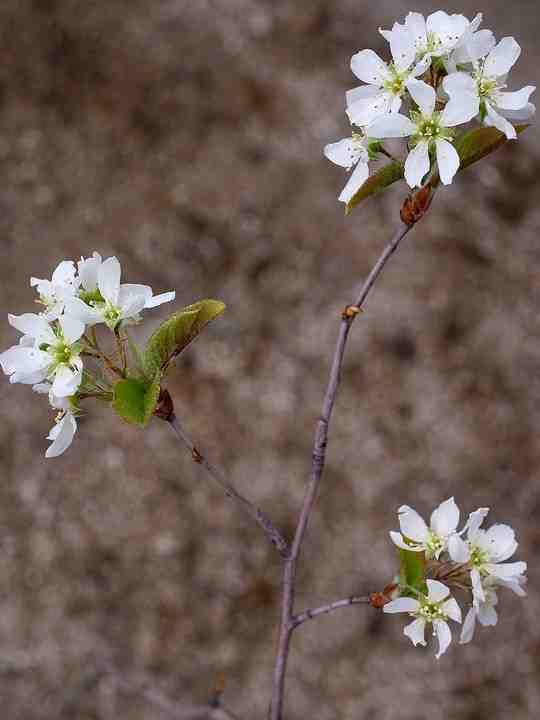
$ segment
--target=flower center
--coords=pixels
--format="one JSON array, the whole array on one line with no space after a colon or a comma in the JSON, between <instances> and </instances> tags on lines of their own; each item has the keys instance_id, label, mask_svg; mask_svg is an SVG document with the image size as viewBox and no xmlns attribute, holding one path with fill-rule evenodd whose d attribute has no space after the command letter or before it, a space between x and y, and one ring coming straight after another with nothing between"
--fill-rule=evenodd
<instances>
[{"instance_id":1,"label":"flower center","mask_svg":"<svg viewBox=\"0 0 540 720\"><path fill-rule=\"evenodd\" d=\"M417 613L420 617L423 617L426 621L431 622L438 619L442 619L447 618L445 614L441 609L439 604L426 599L423 601L421 601L421 606Z\"/></svg>"},{"instance_id":2,"label":"flower center","mask_svg":"<svg viewBox=\"0 0 540 720\"><path fill-rule=\"evenodd\" d=\"M110 328L114 330L120 319L120 311L115 307L111 304L107 302L103 313L103 317L105 322Z\"/></svg>"},{"instance_id":3,"label":"flower center","mask_svg":"<svg viewBox=\"0 0 540 720\"><path fill-rule=\"evenodd\" d=\"M432 531L430 531L428 538L426 542L426 549L428 557L434 557L438 555L444 548L445 544L444 540L437 535Z\"/></svg>"},{"instance_id":4,"label":"flower center","mask_svg":"<svg viewBox=\"0 0 540 720\"><path fill-rule=\"evenodd\" d=\"M429 32L427 36L427 47L426 45L427 52L436 52L442 46L442 42L440 38L437 34L433 32Z\"/></svg>"},{"instance_id":5,"label":"flower center","mask_svg":"<svg viewBox=\"0 0 540 720\"><path fill-rule=\"evenodd\" d=\"M477 85L479 96L483 98L489 97L497 88L497 84L495 80L480 77L477 80Z\"/></svg>"},{"instance_id":6,"label":"flower center","mask_svg":"<svg viewBox=\"0 0 540 720\"><path fill-rule=\"evenodd\" d=\"M383 87L384 89L393 95L399 96L403 93L405 86L405 82L407 73L399 73L396 69L392 63L389 67L391 75L390 79L384 82Z\"/></svg>"},{"instance_id":7,"label":"flower center","mask_svg":"<svg viewBox=\"0 0 540 720\"><path fill-rule=\"evenodd\" d=\"M478 568L487 563L489 559L487 553L478 547L476 546L470 546L470 556L469 561L470 565Z\"/></svg>"}]
</instances>

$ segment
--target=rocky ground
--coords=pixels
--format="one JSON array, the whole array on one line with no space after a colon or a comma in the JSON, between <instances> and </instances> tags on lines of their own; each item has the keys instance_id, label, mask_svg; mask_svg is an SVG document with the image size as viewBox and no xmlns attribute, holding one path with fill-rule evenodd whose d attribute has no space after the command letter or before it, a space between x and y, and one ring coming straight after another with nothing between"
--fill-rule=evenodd
<instances>
[{"instance_id":1,"label":"rocky ground","mask_svg":"<svg viewBox=\"0 0 540 720\"><path fill-rule=\"evenodd\" d=\"M28 276L46 276L60 259L98 251L120 257L128 279L162 290L177 288L179 306L203 297L221 297L229 310L183 357L168 384L185 424L246 494L257 499L290 535L306 482L313 428L320 406L340 310L367 272L390 234L405 187L395 188L345 219L336 198L345 177L321 156L321 147L346 133L342 93L354 83L347 66L351 53L364 47L385 48L376 30L412 9L403 2L240 0L138 0L95 3L76 0L22 0L0 4L2 60L0 67L1 269L0 310L19 313L33 309ZM331 435L328 467L302 560L298 606L378 589L393 575L396 560L386 532L396 526L396 508L406 501L425 513L451 494L467 512L485 504L493 508L493 518L517 527L530 576L528 599L502 598L500 626L480 632L472 645L453 648L436 664L430 650L414 649L402 635L402 621L359 607L306 624L295 636L288 682L287 719L469 720L536 717L540 697L540 599L538 584L540 423L539 132L532 127L522 139L465 174L438 196L429 218L411 234L377 287L352 334ZM204 702L223 673L228 704L243 718L265 718L276 637L280 574L279 559L222 494L207 481L157 420L144 432L122 424L104 408L90 405L72 449L57 461L43 459L51 417L44 401L5 380L0 384L0 694L5 720L158 720L166 714L93 671L106 658L128 678L141 678L177 702ZM516 35L525 51L513 78L516 86L536 83L540 58L537 2L492 0L484 8L462 1L444 9L474 14L481 9L498 36ZM12 344L15 334L4 321L0 326L1 347ZM140 331L147 334L166 311L155 312ZM426 13L438 7L420 0L415 9Z\"/></svg>"}]
</instances>

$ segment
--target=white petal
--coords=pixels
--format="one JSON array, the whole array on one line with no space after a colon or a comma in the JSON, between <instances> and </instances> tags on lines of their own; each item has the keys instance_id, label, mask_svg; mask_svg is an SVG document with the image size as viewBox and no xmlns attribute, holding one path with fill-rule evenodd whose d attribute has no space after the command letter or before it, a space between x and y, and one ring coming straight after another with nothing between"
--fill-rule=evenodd
<instances>
[{"instance_id":1,"label":"white petal","mask_svg":"<svg viewBox=\"0 0 540 720\"><path fill-rule=\"evenodd\" d=\"M482 585L481 578L480 574L478 570L473 568L470 574L472 587L473 601L475 607L478 608L480 603L485 601L485 596L484 591Z\"/></svg>"},{"instance_id":2,"label":"white petal","mask_svg":"<svg viewBox=\"0 0 540 720\"><path fill-rule=\"evenodd\" d=\"M455 502L453 496L439 505L433 512L430 519L430 525L432 530L438 535L442 537L446 537L455 531L459 522L460 512L458 507Z\"/></svg>"},{"instance_id":3,"label":"white petal","mask_svg":"<svg viewBox=\"0 0 540 720\"><path fill-rule=\"evenodd\" d=\"M436 94L433 88L423 81L412 78L407 81L406 86L411 96L420 109L424 116L429 117L433 114L435 108L436 98Z\"/></svg>"},{"instance_id":4,"label":"white petal","mask_svg":"<svg viewBox=\"0 0 540 720\"><path fill-rule=\"evenodd\" d=\"M488 77L500 77L506 75L517 61L521 52L521 48L514 38L510 37L504 37L491 51L484 62L483 74Z\"/></svg>"},{"instance_id":5,"label":"white petal","mask_svg":"<svg viewBox=\"0 0 540 720\"><path fill-rule=\"evenodd\" d=\"M476 622L476 613L475 609L471 607L468 612L465 618L462 628L459 642L462 644L467 644L473 639Z\"/></svg>"},{"instance_id":6,"label":"white petal","mask_svg":"<svg viewBox=\"0 0 540 720\"><path fill-rule=\"evenodd\" d=\"M426 623L423 618L418 618L404 628L403 632L413 643L415 647L419 644L424 646L426 645L425 636L425 627Z\"/></svg>"},{"instance_id":7,"label":"white petal","mask_svg":"<svg viewBox=\"0 0 540 720\"><path fill-rule=\"evenodd\" d=\"M324 149L324 154L327 159L340 166L350 169L353 165L357 163L361 155L361 152L358 146L350 136L349 138L345 138L337 142L326 145Z\"/></svg>"},{"instance_id":8,"label":"white petal","mask_svg":"<svg viewBox=\"0 0 540 720\"><path fill-rule=\"evenodd\" d=\"M492 31L485 29L478 32L474 33L468 38L466 43L460 45L455 51L453 57L457 64L474 63L484 57L494 48L496 41Z\"/></svg>"},{"instance_id":9,"label":"white petal","mask_svg":"<svg viewBox=\"0 0 540 720\"><path fill-rule=\"evenodd\" d=\"M377 138L407 137L414 134L416 130L416 126L404 115L396 113L383 116L376 119L369 126L367 132L370 137Z\"/></svg>"},{"instance_id":10,"label":"white petal","mask_svg":"<svg viewBox=\"0 0 540 720\"><path fill-rule=\"evenodd\" d=\"M393 542L396 546L409 551L418 552L423 552L425 549L423 545L410 545L406 543L401 533L390 531L390 536Z\"/></svg>"},{"instance_id":11,"label":"white petal","mask_svg":"<svg viewBox=\"0 0 540 720\"><path fill-rule=\"evenodd\" d=\"M502 110L501 113L508 119L514 121L523 121L527 122L531 120L536 113L536 108L534 104L529 102L525 107L520 110Z\"/></svg>"},{"instance_id":12,"label":"white petal","mask_svg":"<svg viewBox=\"0 0 540 720\"><path fill-rule=\"evenodd\" d=\"M419 77L427 71L431 64L432 58L430 53L426 53L418 62L414 67L411 74L415 77Z\"/></svg>"},{"instance_id":13,"label":"white petal","mask_svg":"<svg viewBox=\"0 0 540 720\"><path fill-rule=\"evenodd\" d=\"M439 620L435 620L433 623L437 636L439 644L438 652L435 657L438 659L445 653L449 646L451 642L451 633L450 629L448 625L445 621Z\"/></svg>"},{"instance_id":14,"label":"white petal","mask_svg":"<svg viewBox=\"0 0 540 720\"><path fill-rule=\"evenodd\" d=\"M370 124L374 119L390 112L392 105L393 96L389 92L382 90L377 90L377 94L370 97L362 98L356 101L348 106L346 112L351 123L358 126L365 126Z\"/></svg>"},{"instance_id":15,"label":"white petal","mask_svg":"<svg viewBox=\"0 0 540 720\"><path fill-rule=\"evenodd\" d=\"M75 282L75 276L76 272L74 263L71 261L62 261L57 267L53 273L52 278L52 283L60 285L73 285Z\"/></svg>"},{"instance_id":16,"label":"white petal","mask_svg":"<svg viewBox=\"0 0 540 720\"><path fill-rule=\"evenodd\" d=\"M453 127L468 122L478 115L480 106L480 100L477 92L462 92L451 96L441 115L440 122L443 127Z\"/></svg>"},{"instance_id":17,"label":"white petal","mask_svg":"<svg viewBox=\"0 0 540 720\"><path fill-rule=\"evenodd\" d=\"M402 72L411 66L415 60L416 52L413 34L409 30L404 27L399 26L395 26L390 37L390 47L395 66L398 72Z\"/></svg>"},{"instance_id":18,"label":"white petal","mask_svg":"<svg viewBox=\"0 0 540 720\"><path fill-rule=\"evenodd\" d=\"M83 259L78 262L78 272L82 286L86 291L91 292L95 291L97 288L98 278L98 274L102 261L101 256L96 252L94 252L91 258Z\"/></svg>"},{"instance_id":19,"label":"white petal","mask_svg":"<svg viewBox=\"0 0 540 720\"><path fill-rule=\"evenodd\" d=\"M410 12L405 19L405 26L412 34L417 51L425 49L427 45L427 35L426 22L424 18L420 13L414 12Z\"/></svg>"},{"instance_id":20,"label":"white petal","mask_svg":"<svg viewBox=\"0 0 540 720\"><path fill-rule=\"evenodd\" d=\"M505 110L520 110L527 106L529 101L530 95L536 90L536 86L526 86L520 90L512 92L507 92L499 91L492 97L493 103L497 108Z\"/></svg>"},{"instance_id":21,"label":"white petal","mask_svg":"<svg viewBox=\"0 0 540 720\"><path fill-rule=\"evenodd\" d=\"M497 524L490 527L482 536L480 547L488 553L489 557L492 562L501 562L511 557L516 551L518 546L515 537L515 532L510 526L503 524Z\"/></svg>"},{"instance_id":22,"label":"white petal","mask_svg":"<svg viewBox=\"0 0 540 720\"><path fill-rule=\"evenodd\" d=\"M45 379L50 361L48 354L36 348L18 345L12 347L0 354L0 365L4 373L16 378L11 382L21 382L25 384L34 384ZM36 375L41 376L36 380L31 379Z\"/></svg>"},{"instance_id":23,"label":"white petal","mask_svg":"<svg viewBox=\"0 0 540 720\"><path fill-rule=\"evenodd\" d=\"M485 603L481 603L477 613L478 620L482 626L496 626L498 619L497 613L495 609L492 605Z\"/></svg>"},{"instance_id":24,"label":"white petal","mask_svg":"<svg viewBox=\"0 0 540 720\"><path fill-rule=\"evenodd\" d=\"M346 92L346 106L349 107L353 103L361 99L369 98L379 94L381 89L372 85L364 85L352 89Z\"/></svg>"},{"instance_id":25,"label":"white petal","mask_svg":"<svg viewBox=\"0 0 540 720\"><path fill-rule=\"evenodd\" d=\"M33 338L40 344L45 342L49 344L55 341L55 336L51 327L45 318L39 315L31 313L27 313L19 316L8 314L8 323L24 334Z\"/></svg>"},{"instance_id":26,"label":"white petal","mask_svg":"<svg viewBox=\"0 0 540 720\"><path fill-rule=\"evenodd\" d=\"M458 563L464 563L468 562L470 555L469 549L466 543L456 534L455 534L450 537L448 545L448 550L451 560Z\"/></svg>"},{"instance_id":27,"label":"white petal","mask_svg":"<svg viewBox=\"0 0 540 720\"><path fill-rule=\"evenodd\" d=\"M68 397L75 394L82 381L82 363L75 362L73 368L66 365L61 365L56 370L51 390L53 394L60 398L64 397Z\"/></svg>"},{"instance_id":28,"label":"white petal","mask_svg":"<svg viewBox=\"0 0 540 720\"><path fill-rule=\"evenodd\" d=\"M76 297L66 301L65 314L70 316L79 321L87 325L92 326L98 323L104 322L103 315L96 309L89 306L80 299Z\"/></svg>"},{"instance_id":29,"label":"white petal","mask_svg":"<svg viewBox=\"0 0 540 720\"><path fill-rule=\"evenodd\" d=\"M413 509L405 505L398 508L398 517L402 534L407 538L419 542L423 542L427 540L429 535L428 527L422 517Z\"/></svg>"},{"instance_id":30,"label":"white petal","mask_svg":"<svg viewBox=\"0 0 540 720\"><path fill-rule=\"evenodd\" d=\"M109 258L101 264L98 274L98 288L103 298L109 301L113 306L117 305L120 288L121 271L121 267L117 258L113 256Z\"/></svg>"},{"instance_id":31,"label":"white petal","mask_svg":"<svg viewBox=\"0 0 540 720\"><path fill-rule=\"evenodd\" d=\"M405 163L405 179L411 188L420 187L423 179L430 170L429 143L423 140L417 144L409 154Z\"/></svg>"},{"instance_id":32,"label":"white petal","mask_svg":"<svg viewBox=\"0 0 540 720\"><path fill-rule=\"evenodd\" d=\"M458 153L450 142L440 139L436 141L436 154L440 177L443 184L447 185L451 183L460 166L460 161Z\"/></svg>"},{"instance_id":33,"label":"white petal","mask_svg":"<svg viewBox=\"0 0 540 720\"><path fill-rule=\"evenodd\" d=\"M465 526L462 532L466 530L468 531L468 538L471 542L475 542L476 536L483 521L489 512L489 508L480 508L473 512L469 514L469 517Z\"/></svg>"},{"instance_id":34,"label":"white petal","mask_svg":"<svg viewBox=\"0 0 540 720\"><path fill-rule=\"evenodd\" d=\"M442 583L438 581L430 579L427 579L426 582L428 590L428 599L432 602L436 603L440 602L446 598L450 595L450 591L448 587Z\"/></svg>"},{"instance_id":35,"label":"white petal","mask_svg":"<svg viewBox=\"0 0 540 720\"><path fill-rule=\"evenodd\" d=\"M358 162L357 166L351 175L347 183L343 189L339 197L339 201L348 203L349 201L369 177L369 171L368 164L363 162Z\"/></svg>"},{"instance_id":36,"label":"white petal","mask_svg":"<svg viewBox=\"0 0 540 720\"><path fill-rule=\"evenodd\" d=\"M509 140L518 138L514 126L498 113L493 108L490 103L486 102L485 105L487 113L484 123L489 126L493 126L506 135Z\"/></svg>"},{"instance_id":37,"label":"white petal","mask_svg":"<svg viewBox=\"0 0 540 720\"><path fill-rule=\"evenodd\" d=\"M456 622L461 623L462 617L461 609L457 602L454 598L450 598L440 606L441 611L445 613L448 617Z\"/></svg>"},{"instance_id":38,"label":"white petal","mask_svg":"<svg viewBox=\"0 0 540 720\"><path fill-rule=\"evenodd\" d=\"M85 329L85 324L81 321L69 315L65 315L59 318L59 322L65 341L70 345L74 344L78 340L79 340L84 333Z\"/></svg>"},{"instance_id":39,"label":"white petal","mask_svg":"<svg viewBox=\"0 0 540 720\"><path fill-rule=\"evenodd\" d=\"M48 439L53 440L53 442L46 451L45 458L52 458L61 455L71 444L77 428L77 424L75 419L71 413L67 413L61 421L56 424L49 434Z\"/></svg>"},{"instance_id":40,"label":"white petal","mask_svg":"<svg viewBox=\"0 0 540 720\"><path fill-rule=\"evenodd\" d=\"M477 93L477 87L476 83L470 75L464 72L457 72L451 74L444 78L443 83L443 89L450 97L454 94L461 94L465 92L473 93Z\"/></svg>"},{"instance_id":41,"label":"white petal","mask_svg":"<svg viewBox=\"0 0 540 720\"><path fill-rule=\"evenodd\" d=\"M166 303L174 301L176 296L176 291L171 291L155 295L148 299L145 305L146 309L154 308Z\"/></svg>"},{"instance_id":42,"label":"white petal","mask_svg":"<svg viewBox=\"0 0 540 720\"><path fill-rule=\"evenodd\" d=\"M525 597L527 594L522 585L526 583L526 576L517 576L509 580L504 580L498 579L497 584L510 590L520 597Z\"/></svg>"},{"instance_id":43,"label":"white petal","mask_svg":"<svg viewBox=\"0 0 540 720\"><path fill-rule=\"evenodd\" d=\"M414 612L418 610L420 606L419 601L413 598L404 597L400 597L388 603L383 606L383 612L388 613Z\"/></svg>"},{"instance_id":44,"label":"white petal","mask_svg":"<svg viewBox=\"0 0 540 720\"><path fill-rule=\"evenodd\" d=\"M351 60L351 71L362 81L371 84L382 86L386 80L390 79L390 73L387 65L373 50L367 49L354 54Z\"/></svg>"},{"instance_id":45,"label":"white petal","mask_svg":"<svg viewBox=\"0 0 540 720\"><path fill-rule=\"evenodd\" d=\"M528 565L524 562L515 562L513 563L493 564L489 563L485 565L485 569L490 575L503 580L510 580L525 573Z\"/></svg>"},{"instance_id":46,"label":"white petal","mask_svg":"<svg viewBox=\"0 0 540 720\"><path fill-rule=\"evenodd\" d=\"M123 284L120 288L118 299L118 307L120 310L120 315L121 319L131 318L139 314L145 308L146 304L152 297L152 290L149 286L136 284Z\"/></svg>"}]
</instances>

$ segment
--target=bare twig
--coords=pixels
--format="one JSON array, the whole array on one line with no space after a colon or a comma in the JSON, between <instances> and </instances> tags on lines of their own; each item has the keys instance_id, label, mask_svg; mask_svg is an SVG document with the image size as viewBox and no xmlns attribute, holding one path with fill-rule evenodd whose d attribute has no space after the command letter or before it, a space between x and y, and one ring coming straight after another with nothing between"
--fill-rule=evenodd
<instances>
[{"instance_id":1,"label":"bare twig","mask_svg":"<svg viewBox=\"0 0 540 720\"><path fill-rule=\"evenodd\" d=\"M221 470L214 466L202 453L200 447L196 445L186 432L174 413L166 420L178 438L186 447L190 451L193 461L201 465L210 477L224 490L227 497L235 501L243 508L244 512L257 522L271 542L277 549L282 557L287 558L289 551L289 545L282 535L265 513L253 504L236 490L228 481Z\"/></svg>"},{"instance_id":2,"label":"bare twig","mask_svg":"<svg viewBox=\"0 0 540 720\"><path fill-rule=\"evenodd\" d=\"M427 186L407 200L408 205L407 222L403 220L399 228L380 256L360 290L356 302L347 306L343 312L321 415L317 423L313 447L311 476L305 494L290 554L286 561L283 574L280 631L273 678L270 712L270 720L282 720L285 677L292 633L295 627L294 621L294 605L297 564L308 523L314 504L325 464L329 425L337 393L347 339L354 319L360 311L370 291L386 264L408 232L425 213L429 207L432 195L431 188Z\"/></svg>"},{"instance_id":3,"label":"bare twig","mask_svg":"<svg viewBox=\"0 0 540 720\"><path fill-rule=\"evenodd\" d=\"M145 682L135 682L127 679L107 663L103 670L112 679L118 689L125 693L139 696L151 705L158 709L165 715L174 720L240 720L221 703L221 695L215 695L207 705L189 705L173 701L155 687L151 687Z\"/></svg>"},{"instance_id":4,"label":"bare twig","mask_svg":"<svg viewBox=\"0 0 540 720\"><path fill-rule=\"evenodd\" d=\"M352 596L338 601L337 601L312 609L309 608L295 615L291 619L290 624L291 630L293 630L300 625L308 620L313 619L321 615L329 613L339 609L353 606L359 604L370 604L370 596Z\"/></svg>"}]
</instances>

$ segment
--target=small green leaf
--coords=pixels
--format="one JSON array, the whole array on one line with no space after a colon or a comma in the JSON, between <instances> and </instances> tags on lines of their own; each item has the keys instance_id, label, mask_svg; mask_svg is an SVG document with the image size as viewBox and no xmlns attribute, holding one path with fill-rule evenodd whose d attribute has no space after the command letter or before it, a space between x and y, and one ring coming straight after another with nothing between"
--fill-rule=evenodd
<instances>
[{"instance_id":1,"label":"small green leaf","mask_svg":"<svg viewBox=\"0 0 540 720\"><path fill-rule=\"evenodd\" d=\"M148 422L154 411L157 404L160 390L160 382L159 374L156 374L154 380L149 383L132 378L123 379L114 385L114 392L113 407L119 416L127 422L131 424L143 426Z\"/></svg>"},{"instance_id":2,"label":"small green leaf","mask_svg":"<svg viewBox=\"0 0 540 720\"><path fill-rule=\"evenodd\" d=\"M170 363L202 330L208 323L224 311L225 305L221 301L206 299L186 307L171 316L161 324L148 340L143 357L143 368L147 378L154 378L157 373L163 374Z\"/></svg>"},{"instance_id":3,"label":"small green leaf","mask_svg":"<svg viewBox=\"0 0 540 720\"><path fill-rule=\"evenodd\" d=\"M400 549L398 550L400 559L400 585L411 587L421 592L425 592L426 588L425 581L425 558L423 552L416 552ZM413 594L404 590L402 594Z\"/></svg>"},{"instance_id":4,"label":"small green leaf","mask_svg":"<svg viewBox=\"0 0 540 720\"><path fill-rule=\"evenodd\" d=\"M493 127L479 127L464 133L455 139L454 144L460 158L460 170L462 170L493 152L507 142L506 135ZM529 125L517 125L515 127L518 134L524 131Z\"/></svg>"},{"instance_id":5,"label":"small green leaf","mask_svg":"<svg viewBox=\"0 0 540 720\"><path fill-rule=\"evenodd\" d=\"M366 181L346 205L346 214L350 214L355 207L368 197L381 191L395 182L404 178L404 164L398 161L392 161L384 166L371 176Z\"/></svg>"}]
</instances>

